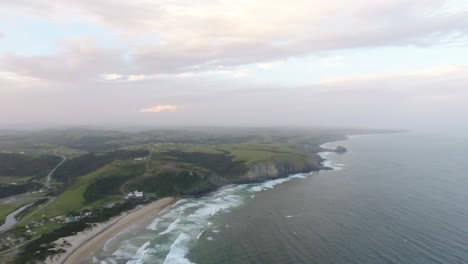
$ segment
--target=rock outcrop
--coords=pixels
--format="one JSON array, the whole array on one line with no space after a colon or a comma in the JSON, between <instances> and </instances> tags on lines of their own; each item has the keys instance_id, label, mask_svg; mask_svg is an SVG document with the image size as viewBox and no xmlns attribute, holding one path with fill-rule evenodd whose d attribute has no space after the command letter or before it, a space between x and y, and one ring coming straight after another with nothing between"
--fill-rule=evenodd
<instances>
[{"instance_id":1,"label":"rock outcrop","mask_svg":"<svg viewBox=\"0 0 468 264\"><path fill-rule=\"evenodd\" d=\"M337 146L334 151L334 152L339 153L344 153L348 151L345 147L341 146Z\"/></svg>"}]
</instances>

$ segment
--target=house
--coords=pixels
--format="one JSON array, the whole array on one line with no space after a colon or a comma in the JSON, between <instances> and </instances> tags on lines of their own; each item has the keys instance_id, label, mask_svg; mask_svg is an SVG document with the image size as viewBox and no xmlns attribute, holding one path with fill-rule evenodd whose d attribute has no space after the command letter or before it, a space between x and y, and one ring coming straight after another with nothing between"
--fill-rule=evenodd
<instances>
[{"instance_id":1,"label":"house","mask_svg":"<svg viewBox=\"0 0 468 264\"><path fill-rule=\"evenodd\" d=\"M143 193L144 192L140 192L136 190L132 192L129 192L127 195L127 199L133 197L140 198L144 196Z\"/></svg>"},{"instance_id":2,"label":"house","mask_svg":"<svg viewBox=\"0 0 468 264\"><path fill-rule=\"evenodd\" d=\"M77 220L75 216L69 216L65 219L65 223L75 222Z\"/></svg>"},{"instance_id":3,"label":"house","mask_svg":"<svg viewBox=\"0 0 468 264\"><path fill-rule=\"evenodd\" d=\"M110 203L108 204L107 204L103 207L106 208L113 208L118 204L116 203ZM127 197L128 199L128 196Z\"/></svg>"}]
</instances>

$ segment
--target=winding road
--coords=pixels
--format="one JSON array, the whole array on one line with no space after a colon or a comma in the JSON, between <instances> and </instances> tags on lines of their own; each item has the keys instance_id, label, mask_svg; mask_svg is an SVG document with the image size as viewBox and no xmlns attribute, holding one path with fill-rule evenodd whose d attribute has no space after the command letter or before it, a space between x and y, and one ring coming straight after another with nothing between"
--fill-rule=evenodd
<instances>
[{"instance_id":1,"label":"winding road","mask_svg":"<svg viewBox=\"0 0 468 264\"><path fill-rule=\"evenodd\" d=\"M66 161L66 157L65 156L61 156L62 160L63 159L58 165L54 167L48 175L47 175L45 184L44 186L49 189L50 188L50 184L51 178L56 169Z\"/></svg>"},{"instance_id":2,"label":"winding road","mask_svg":"<svg viewBox=\"0 0 468 264\"><path fill-rule=\"evenodd\" d=\"M50 204L55 200L55 197L48 197L49 200L34 211L31 213L30 213L16 223L15 225L24 221L28 219L32 216L46 207ZM45 185L44 183L44 187L48 189L50 188L50 184L51 178L56 169L66 161L66 157L65 156L61 156L63 160L51 170L51 172L47 175ZM13 226L9 228L11 229Z\"/></svg>"}]
</instances>

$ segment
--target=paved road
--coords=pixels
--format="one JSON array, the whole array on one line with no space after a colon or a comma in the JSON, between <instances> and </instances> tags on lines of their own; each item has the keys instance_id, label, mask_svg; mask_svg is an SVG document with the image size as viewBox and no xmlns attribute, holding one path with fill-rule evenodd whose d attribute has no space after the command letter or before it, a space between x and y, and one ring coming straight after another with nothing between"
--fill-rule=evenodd
<instances>
[{"instance_id":1,"label":"paved road","mask_svg":"<svg viewBox=\"0 0 468 264\"><path fill-rule=\"evenodd\" d=\"M148 158L147 157L146 171L149 171L150 162L153 151L153 148L151 148Z\"/></svg>"},{"instance_id":2,"label":"paved road","mask_svg":"<svg viewBox=\"0 0 468 264\"><path fill-rule=\"evenodd\" d=\"M47 176L46 180L45 185L46 188L50 188L50 184L51 178L56 169L66 161L66 157L62 156L61 156L63 160L55 167L52 170Z\"/></svg>"}]
</instances>

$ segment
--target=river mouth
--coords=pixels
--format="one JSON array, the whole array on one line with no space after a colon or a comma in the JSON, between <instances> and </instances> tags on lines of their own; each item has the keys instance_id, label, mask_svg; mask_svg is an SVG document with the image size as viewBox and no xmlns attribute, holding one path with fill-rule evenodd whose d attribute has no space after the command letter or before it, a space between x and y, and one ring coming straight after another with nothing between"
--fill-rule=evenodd
<instances>
[{"instance_id":1,"label":"river mouth","mask_svg":"<svg viewBox=\"0 0 468 264\"><path fill-rule=\"evenodd\" d=\"M4 223L0 226L0 233L2 233L14 226L18 221L17 222L16 216L23 211L34 204L35 203L31 203L23 206L10 213L6 218Z\"/></svg>"}]
</instances>

